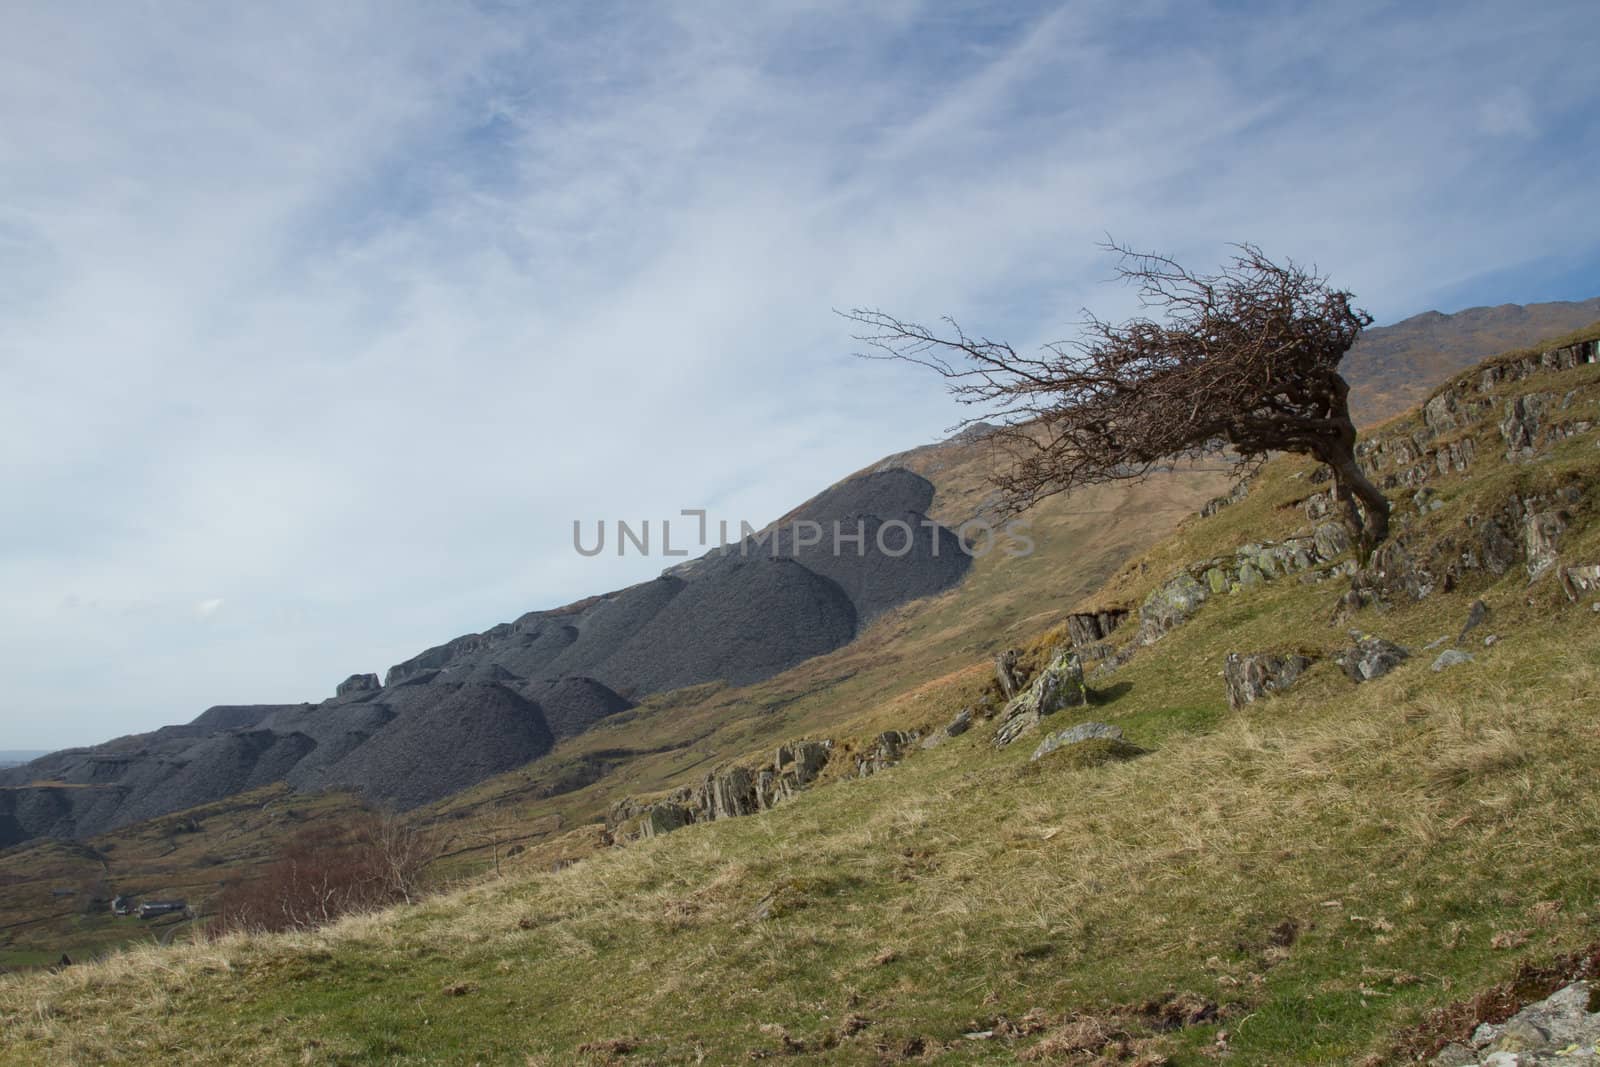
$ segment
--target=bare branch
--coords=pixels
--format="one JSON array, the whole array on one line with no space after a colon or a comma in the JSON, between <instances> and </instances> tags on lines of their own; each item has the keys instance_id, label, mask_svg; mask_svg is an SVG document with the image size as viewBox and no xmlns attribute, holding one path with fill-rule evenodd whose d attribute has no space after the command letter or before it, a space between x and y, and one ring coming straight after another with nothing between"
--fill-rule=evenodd
<instances>
[{"instance_id":1,"label":"bare branch","mask_svg":"<svg viewBox=\"0 0 1600 1067\"><path fill-rule=\"evenodd\" d=\"M929 368L946 379L957 401L983 410L962 424L999 423L993 437L1011 459L1010 468L996 476L1004 511L1015 513L1059 492L1110 481L1141 479L1177 460L1216 452L1225 445L1242 464L1258 461L1273 450L1311 455L1330 465L1342 495L1359 500L1365 512L1363 539L1374 545L1387 534L1388 502L1361 472L1354 458L1355 429L1348 411L1348 388L1337 366L1372 318L1313 268L1271 261L1256 245L1243 243L1216 274L1197 274L1166 256L1107 241L1105 249L1117 257L1119 278L1136 290L1142 308L1151 314L1114 325L1086 311L1080 339L1045 344L1037 355L1020 355L1007 343L969 334L951 318L938 331L876 309L858 308L840 314L864 329L854 338L866 347L864 358L897 359Z\"/></svg>"}]
</instances>

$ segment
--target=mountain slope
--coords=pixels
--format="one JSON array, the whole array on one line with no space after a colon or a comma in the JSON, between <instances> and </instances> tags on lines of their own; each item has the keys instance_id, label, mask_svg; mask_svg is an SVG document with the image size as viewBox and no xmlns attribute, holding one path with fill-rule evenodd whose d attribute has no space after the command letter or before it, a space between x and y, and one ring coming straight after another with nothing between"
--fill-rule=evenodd
<instances>
[{"instance_id":1,"label":"mountain slope","mask_svg":"<svg viewBox=\"0 0 1600 1067\"><path fill-rule=\"evenodd\" d=\"M374 676L354 675L323 705L216 707L185 725L35 760L28 766L0 770L0 848L39 836L86 837L283 780L299 791L342 785L389 804L427 803L549 752L554 737L570 738L603 722L596 707L624 710L642 697L711 682L755 684L848 645L895 607L958 586L971 565L950 527L982 513L987 487L983 477L948 477L951 468L970 468L985 449L968 434L952 442L902 454L825 491L768 529L772 542L714 551L651 582L458 637L390 668L381 687ZM1582 303L1478 308L1448 316L1429 313L1368 333L1346 363L1358 416L1413 403L1428 384L1492 349L1600 316L1599 299ZM443 760L408 764L397 756L432 705L443 723L458 686L467 682L504 688L489 703L522 702L521 720L499 760L480 760L446 744ZM830 537L809 548L779 525L799 520L862 531L869 547L865 555L834 554ZM915 532L905 556L887 560L877 545L881 527L898 520ZM748 558L775 554L784 562L763 567ZM250 730L254 737L221 737Z\"/></svg>"},{"instance_id":2,"label":"mountain slope","mask_svg":"<svg viewBox=\"0 0 1600 1067\"><path fill-rule=\"evenodd\" d=\"M1388 326L1367 329L1341 368L1352 385L1351 407L1359 426L1380 422L1420 403L1439 382L1485 358L1582 329L1600 320L1600 297L1583 301L1473 307L1448 315L1431 310Z\"/></svg>"},{"instance_id":3,"label":"mountain slope","mask_svg":"<svg viewBox=\"0 0 1600 1067\"><path fill-rule=\"evenodd\" d=\"M934 594L960 583L971 562L954 533L926 519L936 487L908 470L896 468L863 475L822 493L797 514L828 534L811 548L788 529L712 553L651 582L553 611L536 611L478 634L465 635L389 668L384 687L371 675L353 675L322 705L216 707L188 723L94 747L57 753L0 773L0 849L39 836L83 838L285 780L296 789L349 788L385 805L409 808L441 798L542 756L553 747L556 723L563 737L595 725L597 708L625 709L638 697L714 681L745 686L853 641L863 624L910 600ZM911 534L907 552L883 552L875 536L886 522L903 522ZM859 553L832 555L833 523L870 535Z\"/></svg>"},{"instance_id":4,"label":"mountain slope","mask_svg":"<svg viewBox=\"0 0 1600 1067\"><path fill-rule=\"evenodd\" d=\"M1090 681L1092 707L1056 712L1056 725L1096 718L1119 727L1137 750L1079 749L1028 759L1047 726L1009 747L995 747L996 718L859 779L855 760L882 730L932 731L993 693L994 667L973 648L952 671L883 700L863 700L812 735L836 742L821 779L762 815L716 820L550 870L548 851L533 851L505 878L305 936L248 938L141 953L55 975L0 979L0 1061L23 1063L131 1057L179 1062L732 1062L783 1056L802 1062L1125 1062L1366 1063L1429 1049L1513 1001L1546 993L1523 967L1591 942L1600 877L1585 860L1600 844L1593 693L1600 684L1600 449L1600 367L1534 359L1503 362L1453 382L1428 409L1382 429L1363 452L1398 503L1395 542L1352 583L1349 558L1297 559L1317 533L1323 490L1310 463L1275 461L1242 500L1183 526L1065 607L1133 609ZM1233 708L1222 675L1230 652L1313 658L1293 686ZM1371 681L1348 666L1376 635L1411 655ZM1039 665L1070 631L1035 621L1019 663ZM1216 570L1222 578L1176 611L1177 591ZM1502 997L1462 1006L1473 991L1522 974ZM1426 1031L1400 1033L1447 1005ZM1441 650L1471 654L1434 670Z\"/></svg>"}]
</instances>

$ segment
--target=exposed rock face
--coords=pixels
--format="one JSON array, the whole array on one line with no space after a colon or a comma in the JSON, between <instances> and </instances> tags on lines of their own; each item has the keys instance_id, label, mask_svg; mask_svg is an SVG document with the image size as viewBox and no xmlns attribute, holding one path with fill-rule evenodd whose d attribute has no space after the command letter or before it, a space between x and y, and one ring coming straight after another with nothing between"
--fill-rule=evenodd
<instances>
[{"instance_id":1,"label":"exposed rock face","mask_svg":"<svg viewBox=\"0 0 1600 1067\"><path fill-rule=\"evenodd\" d=\"M1314 529L1313 542L1317 555L1324 560L1336 559L1350 551L1352 543L1349 531L1341 522L1323 522Z\"/></svg>"},{"instance_id":2,"label":"exposed rock face","mask_svg":"<svg viewBox=\"0 0 1600 1067\"><path fill-rule=\"evenodd\" d=\"M1314 663L1309 657L1297 654L1283 656L1267 653L1246 654L1230 653L1226 657L1224 672L1230 706L1236 709L1288 688Z\"/></svg>"},{"instance_id":3,"label":"exposed rock face","mask_svg":"<svg viewBox=\"0 0 1600 1067\"><path fill-rule=\"evenodd\" d=\"M1528 515L1523 524L1523 545L1527 571L1531 579L1539 578L1558 562L1558 554L1562 535L1568 525L1569 517L1565 511L1551 510Z\"/></svg>"},{"instance_id":4,"label":"exposed rock face","mask_svg":"<svg viewBox=\"0 0 1600 1067\"><path fill-rule=\"evenodd\" d=\"M1480 1024L1467 1045L1450 1044L1431 1062L1437 1067L1513 1067L1600 1062L1600 1013L1593 1010L1597 998L1589 982L1579 981L1524 1009L1502 1024Z\"/></svg>"},{"instance_id":5,"label":"exposed rock face","mask_svg":"<svg viewBox=\"0 0 1600 1067\"><path fill-rule=\"evenodd\" d=\"M1600 318L1600 299L1580 302L1498 306L1468 309L1448 315L1430 311L1389 326L1367 329L1342 364L1342 373L1352 384L1351 409L1359 426L1367 426L1428 400L1429 382L1437 382L1497 354L1585 327Z\"/></svg>"},{"instance_id":6,"label":"exposed rock face","mask_svg":"<svg viewBox=\"0 0 1600 1067\"><path fill-rule=\"evenodd\" d=\"M1368 566L1355 576L1353 586L1369 599L1388 600L1399 597L1415 600L1424 599L1433 592L1437 584L1431 569L1414 560L1407 547L1407 540L1402 536L1396 536L1382 544L1373 552Z\"/></svg>"},{"instance_id":7,"label":"exposed rock face","mask_svg":"<svg viewBox=\"0 0 1600 1067\"><path fill-rule=\"evenodd\" d=\"M1586 595L1600 590L1600 565L1584 565L1560 568L1558 576L1565 594L1569 600L1576 602Z\"/></svg>"},{"instance_id":8,"label":"exposed rock face","mask_svg":"<svg viewBox=\"0 0 1600 1067\"><path fill-rule=\"evenodd\" d=\"M1510 497L1493 513L1468 515L1463 523L1439 537L1425 542L1405 532L1397 533L1374 553L1368 567L1354 576L1353 585L1365 601L1422 600L1437 589L1452 590L1470 575L1483 571L1498 578L1521 561L1533 581L1559 565L1559 549L1569 517L1566 507L1583 499L1583 486L1573 483L1552 493ZM1419 558L1411 549L1413 542L1426 545L1426 558Z\"/></svg>"},{"instance_id":9,"label":"exposed rock face","mask_svg":"<svg viewBox=\"0 0 1600 1067\"><path fill-rule=\"evenodd\" d=\"M917 734L896 730L890 730L878 735L868 747L856 757L856 776L863 778L899 763L906 751L916 739Z\"/></svg>"},{"instance_id":10,"label":"exposed rock face","mask_svg":"<svg viewBox=\"0 0 1600 1067\"><path fill-rule=\"evenodd\" d=\"M1479 599L1474 601L1469 610L1468 617L1454 643L1460 645L1469 633L1486 621L1489 615L1489 607L1483 600Z\"/></svg>"},{"instance_id":11,"label":"exposed rock face","mask_svg":"<svg viewBox=\"0 0 1600 1067\"><path fill-rule=\"evenodd\" d=\"M1064 646L1056 649L1050 661L1028 687L1009 702L1001 713L1001 722L993 741L996 746L1007 745L1038 725L1041 720L1067 707L1081 706L1088 703L1089 694L1084 682L1082 665L1076 651Z\"/></svg>"},{"instance_id":12,"label":"exposed rock face","mask_svg":"<svg viewBox=\"0 0 1600 1067\"><path fill-rule=\"evenodd\" d=\"M1434 478L1468 471L1476 460L1476 435L1497 429L1511 460L1527 460L1565 438L1594 429L1597 419L1593 411L1579 412L1573 403L1575 392L1538 391L1505 398L1494 392L1508 384L1600 360L1600 344L1590 341L1494 362L1443 385L1423 406L1422 427L1361 441L1357 453L1368 474L1385 489L1407 488L1425 514L1440 505L1426 484ZM1564 517L1556 513L1582 495L1570 486L1553 495L1514 496L1492 513L1467 515L1460 529L1437 543L1413 544L1402 526L1354 583L1365 602L1395 598L1422 599L1437 589L1453 590L1464 577L1480 570L1499 577L1520 561L1527 563L1531 578L1541 577L1557 564L1556 550ZM1330 503L1319 496L1305 501L1308 516L1326 515Z\"/></svg>"},{"instance_id":13,"label":"exposed rock face","mask_svg":"<svg viewBox=\"0 0 1600 1067\"><path fill-rule=\"evenodd\" d=\"M1401 646L1381 638L1368 636L1359 638L1355 645L1339 655L1337 661L1351 680L1358 683L1375 679L1388 673L1409 658L1409 652Z\"/></svg>"},{"instance_id":14,"label":"exposed rock face","mask_svg":"<svg viewBox=\"0 0 1600 1067\"><path fill-rule=\"evenodd\" d=\"M1432 663L1431 669L1435 674L1455 666L1471 663L1475 660L1471 654L1458 649L1446 649Z\"/></svg>"},{"instance_id":15,"label":"exposed rock face","mask_svg":"<svg viewBox=\"0 0 1600 1067\"><path fill-rule=\"evenodd\" d=\"M1228 493L1212 499L1203 505L1199 513L1203 517L1210 517L1225 508L1246 498L1255 479L1253 475L1242 479L1233 486Z\"/></svg>"},{"instance_id":16,"label":"exposed rock face","mask_svg":"<svg viewBox=\"0 0 1600 1067\"><path fill-rule=\"evenodd\" d=\"M1190 574L1181 574L1150 594L1140 608L1140 639L1145 643L1150 643L1187 620L1208 597L1206 587Z\"/></svg>"},{"instance_id":17,"label":"exposed rock face","mask_svg":"<svg viewBox=\"0 0 1600 1067\"><path fill-rule=\"evenodd\" d=\"M994 661L996 681L1004 697L1008 701L1015 696L1021 684L1017 674L1017 667L1020 651L1016 649L1008 649L996 654Z\"/></svg>"},{"instance_id":18,"label":"exposed rock face","mask_svg":"<svg viewBox=\"0 0 1600 1067\"><path fill-rule=\"evenodd\" d=\"M1102 659L1109 654L1109 648L1103 643L1127 617L1127 610L1112 608L1092 612L1069 614L1066 621L1070 641L1083 657L1090 659Z\"/></svg>"},{"instance_id":19,"label":"exposed rock face","mask_svg":"<svg viewBox=\"0 0 1600 1067\"><path fill-rule=\"evenodd\" d=\"M1094 739L1121 741L1125 738L1123 732L1119 727L1101 722L1085 722L1051 734L1041 741L1030 757L1030 761L1036 761L1063 747Z\"/></svg>"},{"instance_id":20,"label":"exposed rock face","mask_svg":"<svg viewBox=\"0 0 1600 1067\"><path fill-rule=\"evenodd\" d=\"M1506 443L1508 457L1531 455L1540 441L1549 414L1556 402L1554 395L1549 393L1529 393L1509 399L1506 404L1505 415L1499 426L1500 432Z\"/></svg>"},{"instance_id":21,"label":"exposed rock face","mask_svg":"<svg viewBox=\"0 0 1600 1067\"><path fill-rule=\"evenodd\" d=\"M962 735L970 729L973 719L973 712L971 708L963 708L945 727L930 734L921 740L921 747L928 749L934 748L951 738Z\"/></svg>"},{"instance_id":22,"label":"exposed rock face","mask_svg":"<svg viewBox=\"0 0 1600 1067\"><path fill-rule=\"evenodd\" d=\"M375 692L379 691L382 687L376 674L354 674L350 676L336 687L336 696L340 698L357 694Z\"/></svg>"},{"instance_id":23,"label":"exposed rock face","mask_svg":"<svg viewBox=\"0 0 1600 1067\"><path fill-rule=\"evenodd\" d=\"M1426 402L1423 409L1423 420L1426 427L1435 434L1447 433L1460 427L1463 422L1460 397L1454 392L1446 391L1435 396Z\"/></svg>"},{"instance_id":24,"label":"exposed rock face","mask_svg":"<svg viewBox=\"0 0 1600 1067\"><path fill-rule=\"evenodd\" d=\"M1242 591L1291 575L1299 575L1301 581L1320 581L1355 571L1355 561L1335 562L1350 551L1350 536L1340 523L1323 523L1311 536L1296 536L1277 542L1255 542L1242 545L1230 556L1196 562L1149 595L1139 609L1140 625L1134 644L1149 645L1189 619L1209 597ZM1126 659L1126 650L1111 659L1112 666Z\"/></svg>"},{"instance_id":25,"label":"exposed rock face","mask_svg":"<svg viewBox=\"0 0 1600 1067\"><path fill-rule=\"evenodd\" d=\"M771 763L758 767L732 767L710 774L696 786L684 787L661 799L641 802L627 797L613 805L607 819L614 840L622 841L652 837L693 824L747 815L766 810L806 788L827 765L833 742L804 740L781 745Z\"/></svg>"}]
</instances>

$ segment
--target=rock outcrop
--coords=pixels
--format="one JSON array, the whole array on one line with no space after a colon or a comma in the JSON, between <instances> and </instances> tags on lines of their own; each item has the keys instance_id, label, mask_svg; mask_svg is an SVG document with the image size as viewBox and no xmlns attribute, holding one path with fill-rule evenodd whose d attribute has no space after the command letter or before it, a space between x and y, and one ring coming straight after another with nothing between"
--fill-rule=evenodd
<instances>
[{"instance_id":1,"label":"rock outcrop","mask_svg":"<svg viewBox=\"0 0 1600 1067\"><path fill-rule=\"evenodd\" d=\"M683 787L662 798L641 801L626 797L613 805L607 819L613 840L620 842L653 837L689 825L748 815L767 810L811 785L827 764L834 744L830 741L799 740L780 746L771 762L757 767L734 766L708 775L697 785Z\"/></svg>"},{"instance_id":2,"label":"rock outcrop","mask_svg":"<svg viewBox=\"0 0 1600 1067\"><path fill-rule=\"evenodd\" d=\"M1124 733L1119 727L1101 722L1084 722L1063 730L1054 732L1041 741L1030 757L1030 761L1036 761L1065 747L1092 740L1124 741Z\"/></svg>"},{"instance_id":3,"label":"rock outcrop","mask_svg":"<svg viewBox=\"0 0 1600 1067\"><path fill-rule=\"evenodd\" d=\"M1424 403L1420 428L1365 440L1357 448L1365 470L1385 488L1416 488L1433 477L1468 471L1474 462L1477 446L1471 433L1498 409L1501 413L1496 427L1511 460L1527 459L1556 441L1594 428L1596 415L1585 415L1572 407L1572 393L1531 392L1499 400L1492 394L1501 387L1536 375L1562 371L1596 362L1596 342L1589 341L1489 364L1474 372L1460 376L1440 388Z\"/></svg>"},{"instance_id":4,"label":"rock outcrop","mask_svg":"<svg viewBox=\"0 0 1600 1067\"><path fill-rule=\"evenodd\" d=\"M1230 707L1238 709L1276 692L1280 692L1292 685L1313 663L1313 659L1301 654L1280 655L1269 653L1242 654L1230 652L1225 659L1224 674Z\"/></svg>"},{"instance_id":5,"label":"rock outcrop","mask_svg":"<svg viewBox=\"0 0 1600 1067\"><path fill-rule=\"evenodd\" d=\"M1066 621L1069 639L1082 657L1089 659L1102 659L1111 654L1111 648L1104 643L1129 615L1128 611L1118 608L1108 608L1089 612L1068 614Z\"/></svg>"},{"instance_id":6,"label":"rock outcrop","mask_svg":"<svg viewBox=\"0 0 1600 1067\"><path fill-rule=\"evenodd\" d=\"M1358 636L1355 645L1340 653L1336 658L1348 677L1357 684L1381 677L1408 659L1410 654L1406 649L1385 639L1371 636Z\"/></svg>"},{"instance_id":7,"label":"rock outcrop","mask_svg":"<svg viewBox=\"0 0 1600 1067\"><path fill-rule=\"evenodd\" d=\"M1208 596L1207 588L1190 573L1179 575L1152 592L1140 606L1140 643L1151 643L1191 617ZM1215 581L1220 585L1222 580L1219 576ZM1207 571L1208 575L1214 572L1213 568Z\"/></svg>"},{"instance_id":8,"label":"rock outcrop","mask_svg":"<svg viewBox=\"0 0 1600 1067\"><path fill-rule=\"evenodd\" d=\"M1466 1044L1449 1044L1430 1062L1436 1067L1539 1067L1543 1065L1600 1063L1600 1012L1593 1010L1600 995L1587 981L1578 981L1521 1010L1505 1022L1480 1025Z\"/></svg>"},{"instance_id":9,"label":"rock outcrop","mask_svg":"<svg viewBox=\"0 0 1600 1067\"><path fill-rule=\"evenodd\" d=\"M1067 707L1082 706L1088 703L1089 692L1085 684L1082 663L1074 649L1062 645L1055 650L1049 662L1027 688L1011 700L1001 712L1000 724L992 741L997 747L1007 745L1034 728L1044 719Z\"/></svg>"},{"instance_id":10,"label":"rock outcrop","mask_svg":"<svg viewBox=\"0 0 1600 1067\"><path fill-rule=\"evenodd\" d=\"M880 734L855 758L856 777L864 778L899 763L910 747L917 739L918 733L890 729Z\"/></svg>"},{"instance_id":11,"label":"rock outcrop","mask_svg":"<svg viewBox=\"0 0 1600 1067\"><path fill-rule=\"evenodd\" d=\"M1563 592L1570 601L1576 602L1589 594L1600 591L1600 565L1593 564L1559 568L1558 576Z\"/></svg>"},{"instance_id":12,"label":"rock outcrop","mask_svg":"<svg viewBox=\"0 0 1600 1067\"><path fill-rule=\"evenodd\" d=\"M1509 496L1490 513L1471 513L1455 527L1426 537L1402 529L1375 551L1367 567L1353 575L1352 586L1364 603L1423 600L1437 590L1451 591L1476 573L1499 578L1521 562L1533 582L1560 565L1559 554L1572 507L1583 499L1584 487L1576 482L1550 492Z\"/></svg>"},{"instance_id":13,"label":"rock outcrop","mask_svg":"<svg viewBox=\"0 0 1600 1067\"><path fill-rule=\"evenodd\" d=\"M1246 498L1255 480L1255 475L1244 477L1233 485L1227 493L1209 500L1200 510L1199 514L1203 517L1210 517L1228 506L1240 502Z\"/></svg>"},{"instance_id":14,"label":"rock outcrop","mask_svg":"<svg viewBox=\"0 0 1600 1067\"><path fill-rule=\"evenodd\" d=\"M1490 612L1487 604L1481 599L1476 599L1469 609L1467 618L1454 643L1459 645L1464 642L1468 634L1481 625L1488 619Z\"/></svg>"},{"instance_id":15,"label":"rock outcrop","mask_svg":"<svg viewBox=\"0 0 1600 1067\"><path fill-rule=\"evenodd\" d=\"M1022 684L1017 672L1020 655L1020 650L1008 649L995 654L994 661L996 683L1004 699L1008 701L1015 697Z\"/></svg>"},{"instance_id":16,"label":"rock outcrop","mask_svg":"<svg viewBox=\"0 0 1600 1067\"><path fill-rule=\"evenodd\" d=\"M354 674L350 676L336 687L336 697L341 698L358 694L373 693L380 691L382 686L376 674L367 673L365 674Z\"/></svg>"},{"instance_id":17,"label":"rock outcrop","mask_svg":"<svg viewBox=\"0 0 1600 1067\"><path fill-rule=\"evenodd\" d=\"M944 728L934 731L921 739L920 746L924 749L932 749L952 738L962 735L970 729L974 716L973 709L969 707L960 710Z\"/></svg>"},{"instance_id":18,"label":"rock outcrop","mask_svg":"<svg viewBox=\"0 0 1600 1067\"><path fill-rule=\"evenodd\" d=\"M1232 555L1198 561L1153 591L1139 607L1140 625L1133 644L1150 645L1187 620L1211 597L1245 591L1290 575L1298 575L1301 581L1320 581L1355 572L1355 562L1346 558L1352 545L1349 534L1340 523L1329 522L1319 525L1310 535L1287 538L1278 542L1252 542L1239 546Z\"/></svg>"}]
</instances>

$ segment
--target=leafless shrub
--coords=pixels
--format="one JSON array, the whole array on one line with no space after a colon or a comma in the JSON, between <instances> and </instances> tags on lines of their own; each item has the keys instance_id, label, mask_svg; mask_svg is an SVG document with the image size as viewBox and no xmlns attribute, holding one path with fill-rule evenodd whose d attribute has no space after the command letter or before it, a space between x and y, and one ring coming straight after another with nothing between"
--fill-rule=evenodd
<instances>
[{"instance_id":1,"label":"leafless shrub","mask_svg":"<svg viewBox=\"0 0 1600 1067\"><path fill-rule=\"evenodd\" d=\"M1225 445L1242 464L1258 463L1275 450L1311 455L1329 466L1352 526L1370 548L1387 537L1389 502L1361 471L1355 455L1356 430L1348 409L1349 387L1336 368L1372 317L1351 305L1352 293L1330 287L1327 278L1292 262L1273 263L1255 245L1240 245L1232 259L1215 274L1196 274L1166 257L1108 244L1120 258L1119 273L1162 318L1137 317L1119 326L1087 314L1082 340L1048 344L1036 355L1021 355L1008 343L968 334L951 318L937 331L874 309L856 308L844 316L867 330L855 339L869 346L868 357L900 359L930 368L947 379L957 400L984 410L963 424L999 423L993 437L1011 455L1011 467L994 478L1005 510L1014 514L1055 493L1104 482L1141 479L1177 459L1219 454Z\"/></svg>"},{"instance_id":2,"label":"leafless shrub","mask_svg":"<svg viewBox=\"0 0 1600 1067\"><path fill-rule=\"evenodd\" d=\"M436 836L391 816L363 811L339 827L310 827L295 834L257 876L227 887L215 902L219 931L245 930L269 932L314 929L347 914L417 900L423 892L424 872L441 851Z\"/></svg>"}]
</instances>

